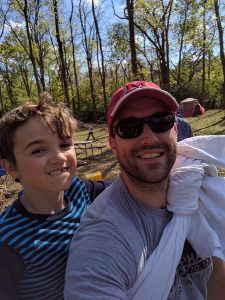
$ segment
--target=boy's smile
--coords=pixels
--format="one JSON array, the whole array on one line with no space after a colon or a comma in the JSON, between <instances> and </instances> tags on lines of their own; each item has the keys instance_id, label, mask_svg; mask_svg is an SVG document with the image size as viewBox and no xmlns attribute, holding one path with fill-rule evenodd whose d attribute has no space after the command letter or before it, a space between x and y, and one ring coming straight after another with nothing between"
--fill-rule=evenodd
<instances>
[{"instance_id":1,"label":"boy's smile","mask_svg":"<svg viewBox=\"0 0 225 300\"><path fill-rule=\"evenodd\" d=\"M50 175L55 176L59 175L64 172L68 170L68 167L64 167L58 170L56 170L49 172Z\"/></svg>"}]
</instances>

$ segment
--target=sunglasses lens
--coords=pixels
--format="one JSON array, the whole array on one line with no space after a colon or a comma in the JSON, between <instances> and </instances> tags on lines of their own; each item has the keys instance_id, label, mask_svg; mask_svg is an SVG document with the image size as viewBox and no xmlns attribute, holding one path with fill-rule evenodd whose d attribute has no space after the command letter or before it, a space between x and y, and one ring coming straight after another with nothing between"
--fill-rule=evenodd
<instances>
[{"instance_id":1,"label":"sunglasses lens","mask_svg":"<svg viewBox=\"0 0 225 300\"><path fill-rule=\"evenodd\" d=\"M173 114L168 112L162 113L157 113L148 117L142 118L130 118L122 120L115 126L114 131L114 132L118 134L120 138L125 139L130 139L135 138L141 135L144 127L145 122L150 127L153 132L157 133L161 133L169 130L174 126L175 118Z\"/></svg>"},{"instance_id":2,"label":"sunglasses lens","mask_svg":"<svg viewBox=\"0 0 225 300\"><path fill-rule=\"evenodd\" d=\"M138 136L142 133L144 125L144 124L141 119L134 119L130 118L132 119L126 119L119 122L117 126L117 133L121 138L125 139L129 139L134 138Z\"/></svg>"},{"instance_id":3,"label":"sunglasses lens","mask_svg":"<svg viewBox=\"0 0 225 300\"><path fill-rule=\"evenodd\" d=\"M153 132L158 133L164 132L170 130L174 125L175 119L173 114L169 113L159 113L161 114L156 114L149 117L149 121L146 121L146 122L152 130Z\"/></svg>"}]
</instances>

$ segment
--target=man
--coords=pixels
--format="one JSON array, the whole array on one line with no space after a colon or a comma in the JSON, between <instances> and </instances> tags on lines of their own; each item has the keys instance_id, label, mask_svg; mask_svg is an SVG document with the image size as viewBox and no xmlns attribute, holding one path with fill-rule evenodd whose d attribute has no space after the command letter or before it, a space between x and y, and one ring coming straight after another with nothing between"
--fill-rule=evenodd
<instances>
[{"instance_id":1,"label":"man","mask_svg":"<svg viewBox=\"0 0 225 300\"><path fill-rule=\"evenodd\" d=\"M177 129L174 115L178 107L176 100L168 93L151 82L138 81L129 83L115 92L110 103L107 117L109 132L109 142L113 153L118 159L121 169L121 176L101 194L84 215L80 227L71 244L66 276L65 291L65 299L89 299L120 300L131 299L144 300L151 299L147 293L144 298L132 297L132 290L144 272L146 263L157 248L165 228L172 218L172 214L166 208L167 200L168 178L171 169L176 159ZM182 256L175 275L169 294L164 294L162 299L205 299L207 292L206 286L212 270L211 258L202 259L193 249L189 243L185 242ZM154 286L149 286L149 291L154 290L157 298L157 293L161 288L160 282ZM163 279L164 273L163 268L158 270Z\"/></svg>"},{"instance_id":2,"label":"man","mask_svg":"<svg viewBox=\"0 0 225 300\"><path fill-rule=\"evenodd\" d=\"M95 139L93 131L94 129L92 124L90 122L88 130L88 136L86 140L89 140L91 137L94 141Z\"/></svg>"}]
</instances>

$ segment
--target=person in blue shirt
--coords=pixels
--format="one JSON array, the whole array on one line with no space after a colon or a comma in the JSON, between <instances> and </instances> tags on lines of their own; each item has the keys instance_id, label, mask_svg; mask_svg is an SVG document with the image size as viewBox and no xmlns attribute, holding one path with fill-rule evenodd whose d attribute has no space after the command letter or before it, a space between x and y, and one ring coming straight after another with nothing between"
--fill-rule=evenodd
<instances>
[{"instance_id":1,"label":"person in blue shirt","mask_svg":"<svg viewBox=\"0 0 225 300\"><path fill-rule=\"evenodd\" d=\"M191 137L193 137L193 132L190 124L186 119L176 116L177 132L177 140L178 142L184 139Z\"/></svg>"},{"instance_id":2,"label":"person in blue shirt","mask_svg":"<svg viewBox=\"0 0 225 300\"><path fill-rule=\"evenodd\" d=\"M21 299L40 300L46 299L51 300L64 299L63 295L65 270L70 242L74 232L80 224L80 219L85 210L100 192L112 182L108 181L102 182L84 181L75 176L77 164L76 154L74 148L74 139L77 123L67 109L60 105L52 106L47 103L50 99L48 93L43 93L38 104L28 103L23 104L4 115L0 120L0 157L2 166L13 179L19 181L23 188L15 202L6 208L0 216L0 299L11 300Z\"/></svg>"}]
</instances>

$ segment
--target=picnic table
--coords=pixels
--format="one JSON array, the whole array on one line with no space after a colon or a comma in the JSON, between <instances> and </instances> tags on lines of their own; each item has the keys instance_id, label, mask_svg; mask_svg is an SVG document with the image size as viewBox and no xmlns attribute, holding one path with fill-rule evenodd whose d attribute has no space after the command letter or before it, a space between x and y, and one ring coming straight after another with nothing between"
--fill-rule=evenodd
<instances>
[{"instance_id":1,"label":"picnic table","mask_svg":"<svg viewBox=\"0 0 225 300\"><path fill-rule=\"evenodd\" d=\"M102 151L105 147L105 145L95 145L93 140L85 140L83 141L77 141L74 143L74 147L77 153L77 154L82 153L86 154L85 155L86 160L87 160L94 157L94 154L95 150L100 150L101 157L102 155Z\"/></svg>"}]
</instances>

